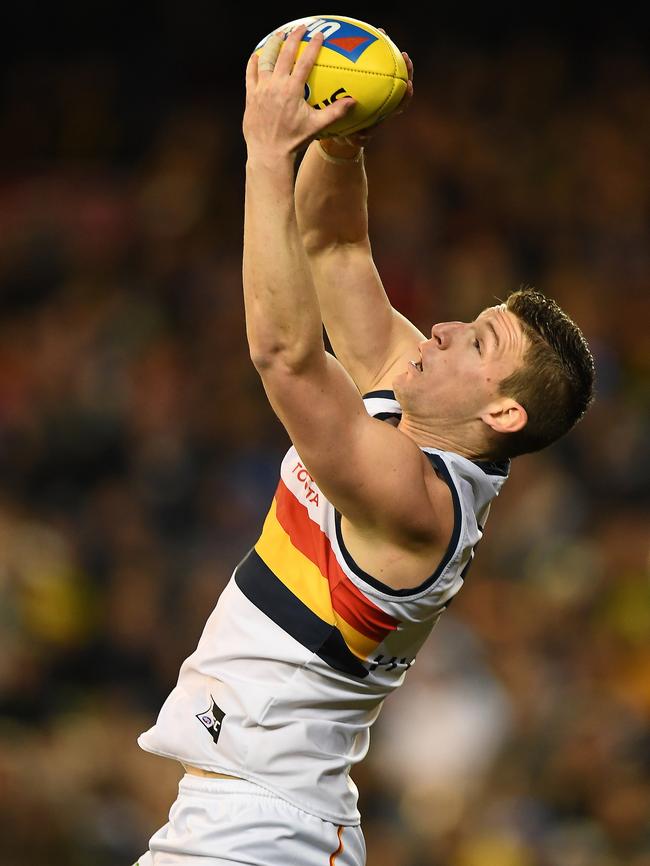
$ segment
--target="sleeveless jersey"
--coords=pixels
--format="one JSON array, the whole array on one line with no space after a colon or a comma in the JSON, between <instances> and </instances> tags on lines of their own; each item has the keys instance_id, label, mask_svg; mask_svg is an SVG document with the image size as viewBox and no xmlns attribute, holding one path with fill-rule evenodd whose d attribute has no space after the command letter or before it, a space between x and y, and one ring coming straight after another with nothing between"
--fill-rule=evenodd
<instances>
[{"instance_id":1,"label":"sleeveless jersey","mask_svg":"<svg viewBox=\"0 0 650 866\"><path fill-rule=\"evenodd\" d=\"M281 463L280 480L258 541L234 571L207 622L196 649L182 664L177 684L162 707L155 725L137 739L142 749L209 770L238 776L259 784L302 809L336 824L359 824L358 793L349 769L366 755L369 745L369 730L380 711L383 700L401 684L416 655L440 615L460 588L483 531L491 503L509 474L509 461L494 463L473 461L452 452L422 447L435 469L450 487L456 519L448 547L435 572L415 589L393 589L363 571L347 551L341 533L341 516L307 472L294 446L290 448ZM381 420L401 418L401 410L391 391L376 391L363 397L368 413Z\"/></svg>"}]
</instances>

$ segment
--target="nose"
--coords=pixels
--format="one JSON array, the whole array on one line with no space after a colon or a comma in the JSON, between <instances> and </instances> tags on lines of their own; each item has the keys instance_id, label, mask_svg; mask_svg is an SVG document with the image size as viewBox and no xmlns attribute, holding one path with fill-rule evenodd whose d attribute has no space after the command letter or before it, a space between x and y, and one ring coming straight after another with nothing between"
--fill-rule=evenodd
<instances>
[{"instance_id":1,"label":"nose","mask_svg":"<svg viewBox=\"0 0 650 866\"><path fill-rule=\"evenodd\" d=\"M450 346L454 334L460 329L464 328L466 323L454 321L435 324L431 328L432 339L436 340L439 349L446 349Z\"/></svg>"}]
</instances>

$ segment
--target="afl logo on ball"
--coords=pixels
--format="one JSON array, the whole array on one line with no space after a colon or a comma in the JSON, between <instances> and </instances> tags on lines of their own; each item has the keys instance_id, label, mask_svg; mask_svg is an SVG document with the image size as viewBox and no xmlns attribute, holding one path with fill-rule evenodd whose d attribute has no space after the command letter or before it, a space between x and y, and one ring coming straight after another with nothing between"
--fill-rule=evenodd
<instances>
[{"instance_id":1,"label":"afl logo on ball","mask_svg":"<svg viewBox=\"0 0 650 866\"><path fill-rule=\"evenodd\" d=\"M324 18L320 18L309 25L301 41L308 41L318 32L323 32L324 38L324 46L355 63L370 45L377 41L377 36L365 29L350 22Z\"/></svg>"}]
</instances>

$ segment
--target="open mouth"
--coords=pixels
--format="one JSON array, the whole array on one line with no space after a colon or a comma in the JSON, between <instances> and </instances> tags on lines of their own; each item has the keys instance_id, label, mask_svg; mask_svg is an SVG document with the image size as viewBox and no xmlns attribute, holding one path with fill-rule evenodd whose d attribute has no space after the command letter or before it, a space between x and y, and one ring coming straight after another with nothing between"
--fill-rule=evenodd
<instances>
[{"instance_id":1,"label":"open mouth","mask_svg":"<svg viewBox=\"0 0 650 866\"><path fill-rule=\"evenodd\" d=\"M422 372L422 362L421 360L417 362L412 361L408 361L412 366L420 372Z\"/></svg>"}]
</instances>

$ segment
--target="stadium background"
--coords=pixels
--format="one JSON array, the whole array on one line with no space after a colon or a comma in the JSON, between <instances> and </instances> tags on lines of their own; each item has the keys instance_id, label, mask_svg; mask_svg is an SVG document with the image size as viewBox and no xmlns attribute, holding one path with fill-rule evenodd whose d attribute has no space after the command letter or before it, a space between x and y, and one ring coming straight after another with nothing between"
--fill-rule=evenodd
<instances>
[{"instance_id":1,"label":"stadium background","mask_svg":"<svg viewBox=\"0 0 650 866\"><path fill-rule=\"evenodd\" d=\"M36 4L29 0L4 19L0 107L0 865L113 866L131 863L166 817L181 773L179 765L140 752L134 739L151 724L235 564L255 540L287 441L267 404L246 350L240 285L244 152L241 130L246 55L269 29L310 11L294 6L258 15L197 1L151 4ZM597 356L598 402L571 436L542 454L516 459L463 593L435 630L399 695L387 702L375 730L369 756L357 772L370 866L650 866L650 596L648 580L648 437L650 76L639 22L619 7L616 14L593 9L579 20L500 10L385 14L364 6L340 10L383 27L415 61L415 100L407 115L385 125L368 151L371 233L377 263L394 304L425 329L434 321L469 318L524 281L555 297L579 321Z\"/></svg>"}]
</instances>

